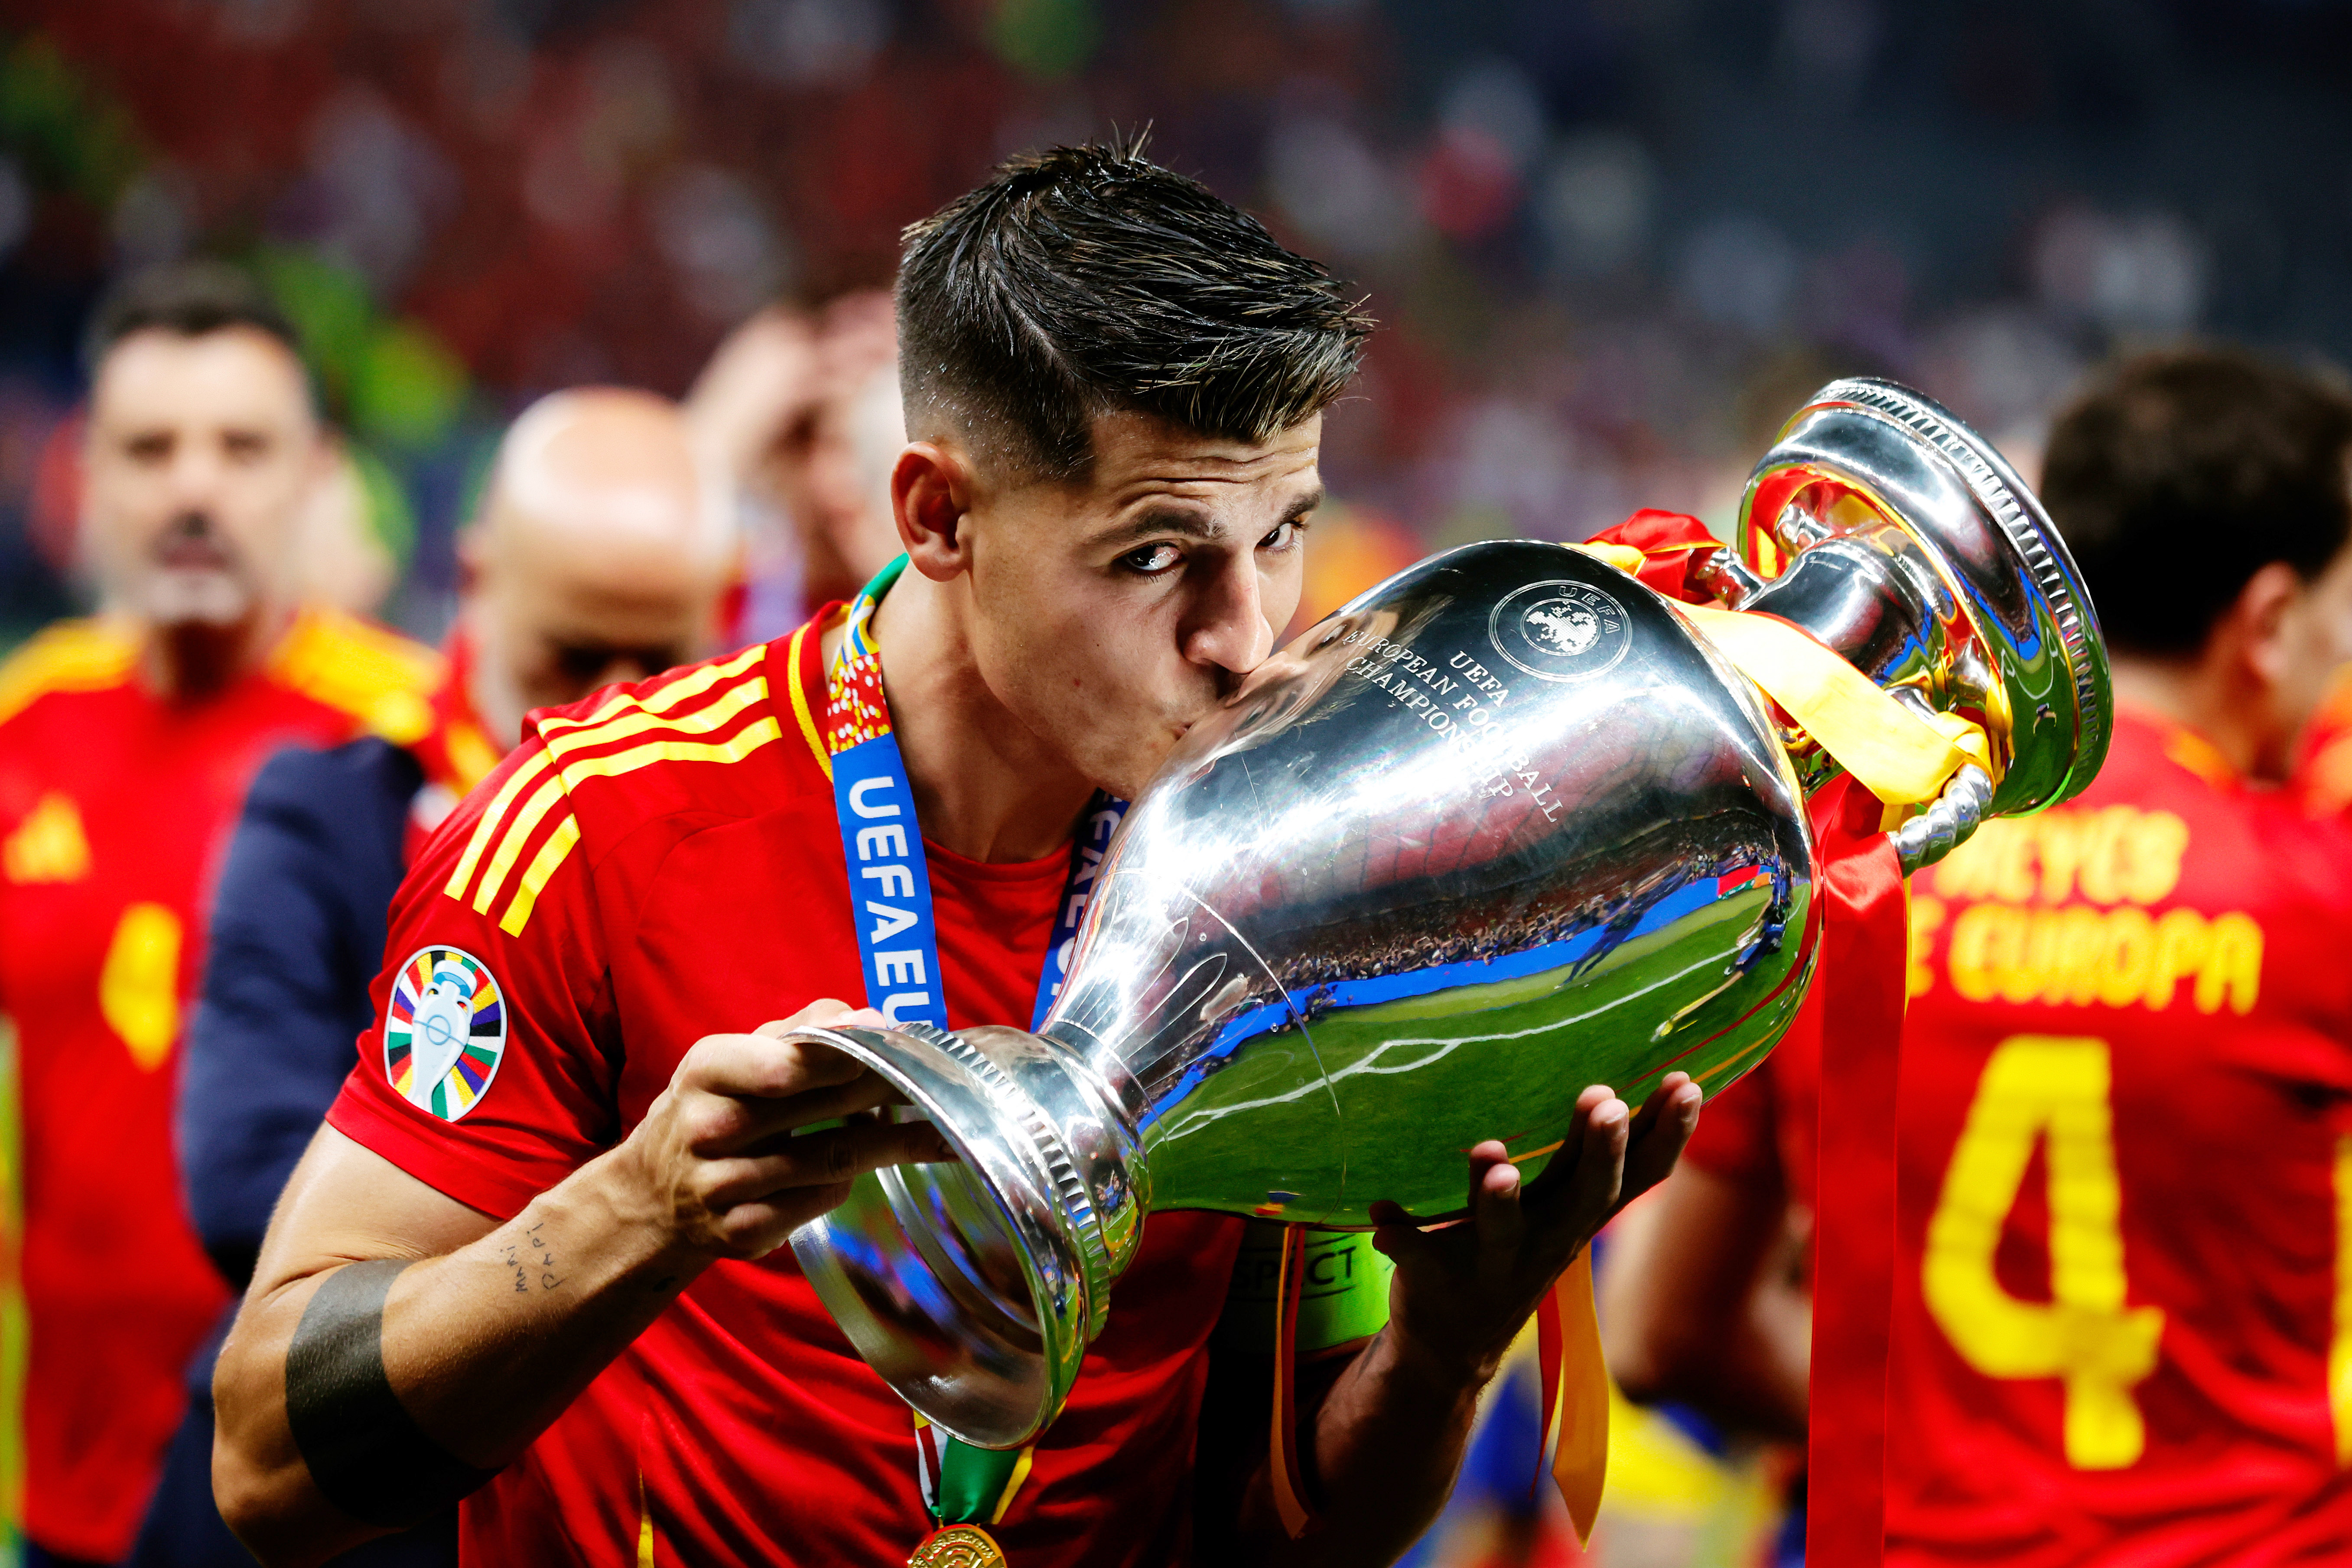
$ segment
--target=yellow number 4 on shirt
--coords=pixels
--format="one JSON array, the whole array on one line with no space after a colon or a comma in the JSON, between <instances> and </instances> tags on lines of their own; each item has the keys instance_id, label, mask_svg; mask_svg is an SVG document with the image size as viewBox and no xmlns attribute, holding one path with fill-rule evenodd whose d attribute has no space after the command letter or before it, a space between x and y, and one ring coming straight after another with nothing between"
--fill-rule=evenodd
<instances>
[{"instance_id":1,"label":"yellow number 4 on shirt","mask_svg":"<svg viewBox=\"0 0 2352 1568\"><path fill-rule=\"evenodd\" d=\"M2001 1379L2062 1379L2064 1390L2063 1443L2068 1462L2078 1469L2114 1469L2134 1464L2146 1447L2145 1426L2131 1390L2154 1369L2165 1315L2154 1307L2127 1308L2110 1096L2110 1049L2103 1039L2024 1035L2001 1041L1988 1060L1949 1165L1927 1240L1922 1282L1927 1308L1962 1359L1985 1376ZM1994 1275L1994 1256L2038 1139L2045 1143L2052 1296L2050 1302L2022 1301L2010 1295Z\"/></svg>"}]
</instances>

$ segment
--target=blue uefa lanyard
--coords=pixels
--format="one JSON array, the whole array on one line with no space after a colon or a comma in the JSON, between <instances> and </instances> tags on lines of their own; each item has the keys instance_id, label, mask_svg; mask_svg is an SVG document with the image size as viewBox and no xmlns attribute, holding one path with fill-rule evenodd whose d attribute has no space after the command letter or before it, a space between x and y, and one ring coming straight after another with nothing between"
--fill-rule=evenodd
<instances>
[{"instance_id":1,"label":"blue uefa lanyard","mask_svg":"<svg viewBox=\"0 0 2352 1568\"><path fill-rule=\"evenodd\" d=\"M918 1021L950 1027L925 849L900 750L892 730L870 617L907 564L903 554L883 569L852 603L844 638L828 672L825 735L867 1005L895 1023ZM1029 1026L1040 1028L1059 994L1095 878L1128 804L1097 790L1088 805L1073 848Z\"/></svg>"},{"instance_id":2,"label":"blue uefa lanyard","mask_svg":"<svg viewBox=\"0 0 2352 1568\"><path fill-rule=\"evenodd\" d=\"M884 568L853 602L843 640L828 671L824 731L867 1005L896 1024L919 1021L945 1030L949 1024L926 854L902 755L892 729L871 615L908 563L903 554ZM1030 1450L1012 1453L974 1448L929 1427L916 1415L917 1476L926 1509L943 1535L1001 1520L1027 1473ZM1099 791L1091 798L1073 847L1033 1011L1032 1031L1040 1028L1060 993L1080 923L1106 849L1126 810L1126 803ZM928 1542L909 1562L931 1562Z\"/></svg>"}]
</instances>

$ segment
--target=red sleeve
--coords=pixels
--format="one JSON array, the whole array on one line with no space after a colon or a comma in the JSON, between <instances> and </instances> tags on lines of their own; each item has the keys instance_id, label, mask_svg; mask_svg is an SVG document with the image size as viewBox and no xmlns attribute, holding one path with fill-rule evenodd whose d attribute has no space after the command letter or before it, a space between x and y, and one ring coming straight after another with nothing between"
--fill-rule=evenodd
<instances>
[{"instance_id":1,"label":"red sleeve","mask_svg":"<svg viewBox=\"0 0 2352 1568\"><path fill-rule=\"evenodd\" d=\"M1705 1104L1697 1127L1681 1158L1719 1176L1744 1184L1782 1180L1772 1056Z\"/></svg>"},{"instance_id":2,"label":"red sleeve","mask_svg":"<svg viewBox=\"0 0 2352 1568\"><path fill-rule=\"evenodd\" d=\"M327 1118L337 1130L447 1195L485 1213L509 1217L617 1138L615 1087L620 1060L602 931L586 851L562 781L534 737L478 787L429 839L391 907L383 971L372 987L373 1022L359 1041L359 1060Z\"/></svg>"}]
</instances>

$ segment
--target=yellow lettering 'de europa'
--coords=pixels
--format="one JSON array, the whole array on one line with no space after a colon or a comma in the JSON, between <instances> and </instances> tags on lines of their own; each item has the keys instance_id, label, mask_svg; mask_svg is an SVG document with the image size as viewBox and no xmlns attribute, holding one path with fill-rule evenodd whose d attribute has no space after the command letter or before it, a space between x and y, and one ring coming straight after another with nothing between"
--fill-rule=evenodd
<instances>
[{"instance_id":1,"label":"yellow lettering 'de europa'","mask_svg":"<svg viewBox=\"0 0 2352 1568\"><path fill-rule=\"evenodd\" d=\"M2077 896L2093 905L2153 905L2176 889L2190 833L2183 820L2174 813L2115 805L2102 808L2050 811L2035 817L1999 819L1989 824L1935 868L1934 891L1942 898L1997 900L2011 903L2064 904Z\"/></svg>"},{"instance_id":2,"label":"yellow lettering 'de europa'","mask_svg":"<svg viewBox=\"0 0 2352 1568\"><path fill-rule=\"evenodd\" d=\"M1948 926L1947 968L1954 992L1968 1001L2166 1009L2186 990L2200 1013L2251 1013L2259 994L2265 936L2258 923L2242 912L2205 913L2192 909L2151 910L2177 889L2189 830L2175 814L2121 805L1991 823L1933 873L1934 897L1920 893L1912 903L1911 996L1933 989L1932 945ZM1979 900L1952 913L1946 900Z\"/></svg>"},{"instance_id":3,"label":"yellow lettering 'de europa'","mask_svg":"<svg viewBox=\"0 0 2352 1568\"><path fill-rule=\"evenodd\" d=\"M1921 1284L1930 1313L1961 1359L1988 1378L2063 1380L2064 1393L2063 1447L2069 1464L2079 1469L2117 1469L2137 1462L2146 1447L2145 1425L2132 1391L2155 1368L2165 1314L2155 1307L2128 1308L2120 1216L2122 1197L2114 1153L2109 1046L2101 1039L2022 1035L2000 1042L1987 1061L1928 1228ZM2008 1215L2017 1200L2037 1140L2045 1147L2052 1301L2024 1301L2010 1295L1994 1274L1994 1258Z\"/></svg>"}]
</instances>

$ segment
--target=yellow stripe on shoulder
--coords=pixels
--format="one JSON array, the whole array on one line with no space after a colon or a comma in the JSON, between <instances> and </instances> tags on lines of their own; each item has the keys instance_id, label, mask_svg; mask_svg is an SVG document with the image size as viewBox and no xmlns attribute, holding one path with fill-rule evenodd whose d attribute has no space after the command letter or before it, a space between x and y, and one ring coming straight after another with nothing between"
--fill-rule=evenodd
<instances>
[{"instance_id":1,"label":"yellow stripe on shoulder","mask_svg":"<svg viewBox=\"0 0 2352 1568\"><path fill-rule=\"evenodd\" d=\"M373 732L396 744L412 744L430 731L434 721L429 700L446 676L446 662L433 650L335 609L305 608L273 654L268 670L273 679L312 700L353 716Z\"/></svg>"},{"instance_id":2,"label":"yellow stripe on shoulder","mask_svg":"<svg viewBox=\"0 0 2352 1568\"><path fill-rule=\"evenodd\" d=\"M747 709L767 699L765 678L755 677L728 689L710 703L681 718L669 718L660 712L644 710L618 714L602 724L544 737L547 749L560 760L572 753L652 731L678 735L708 734L723 727Z\"/></svg>"},{"instance_id":3,"label":"yellow stripe on shoulder","mask_svg":"<svg viewBox=\"0 0 2352 1568\"><path fill-rule=\"evenodd\" d=\"M551 717L539 721L539 731L552 746L559 736L569 750L593 743L583 732L644 715L667 715L688 700L754 668L765 651L765 645L757 645L728 658L698 668L641 699L627 692L617 696L583 719ZM764 688L764 677L755 675L754 679ZM637 722L635 729L647 728L647 722Z\"/></svg>"},{"instance_id":4,"label":"yellow stripe on shoulder","mask_svg":"<svg viewBox=\"0 0 2352 1568\"><path fill-rule=\"evenodd\" d=\"M622 775L661 762L736 763L782 737L782 729L772 715L761 715L721 742L684 739L725 730L768 698L767 679L755 668L765 650L762 646L698 669L641 700L631 694L614 698L583 719L549 718L537 721L540 748L505 781L477 825L444 893L472 907L488 914L505 890L528 844L552 814L556 822L520 874L499 925L509 934L519 934L547 882L578 843L582 830L567 798L585 780ZM689 699L738 679L706 706L677 719L667 715ZM620 751L585 757L578 753L650 732L653 737Z\"/></svg>"},{"instance_id":5,"label":"yellow stripe on shoulder","mask_svg":"<svg viewBox=\"0 0 2352 1568\"><path fill-rule=\"evenodd\" d=\"M487 913L525 844L543 818L565 795L565 782L560 775L547 778L514 815L481 877L472 904L477 912Z\"/></svg>"},{"instance_id":6,"label":"yellow stripe on shoulder","mask_svg":"<svg viewBox=\"0 0 2352 1568\"><path fill-rule=\"evenodd\" d=\"M551 767L552 760L544 748L535 752L511 773L484 810L450 880L445 888L446 896L462 901L478 866L505 821L507 812L530 784Z\"/></svg>"},{"instance_id":7,"label":"yellow stripe on shoulder","mask_svg":"<svg viewBox=\"0 0 2352 1568\"><path fill-rule=\"evenodd\" d=\"M781 726L771 715L744 727L728 741L714 743L659 739L614 753L578 759L559 765L565 784L573 790L589 778L618 776L660 762L703 762L728 763L739 762L782 737Z\"/></svg>"},{"instance_id":8,"label":"yellow stripe on shoulder","mask_svg":"<svg viewBox=\"0 0 2352 1568\"><path fill-rule=\"evenodd\" d=\"M526 869L499 924L501 930L510 936L520 936L532 913L539 895L577 844L581 834L575 816L567 813L552 830Z\"/></svg>"},{"instance_id":9,"label":"yellow stripe on shoulder","mask_svg":"<svg viewBox=\"0 0 2352 1568\"><path fill-rule=\"evenodd\" d=\"M136 670L138 649L135 640L122 628L97 618L61 621L39 632L0 665L0 722L5 722L45 695L57 692L104 690L129 680Z\"/></svg>"}]
</instances>

